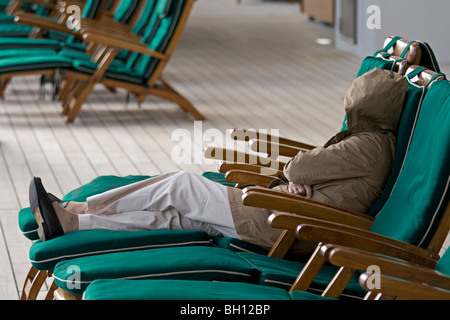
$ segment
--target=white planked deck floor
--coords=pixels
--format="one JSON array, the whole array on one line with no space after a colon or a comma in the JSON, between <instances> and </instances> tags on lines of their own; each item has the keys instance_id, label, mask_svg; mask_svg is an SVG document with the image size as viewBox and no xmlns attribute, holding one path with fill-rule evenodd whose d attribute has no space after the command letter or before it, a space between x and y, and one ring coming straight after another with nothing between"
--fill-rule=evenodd
<instances>
[{"instance_id":1,"label":"white planked deck floor","mask_svg":"<svg viewBox=\"0 0 450 320\"><path fill-rule=\"evenodd\" d=\"M278 130L280 135L314 144L321 144L339 130L343 116L342 99L357 72L361 59L337 50L331 45L325 46L316 44L316 38L333 38L333 29L322 24L311 22L299 12L298 4L278 1L244 0L240 6L231 0L198 0L178 47L164 74L165 78L189 99L208 120L196 125L206 134L195 140L194 152L199 152L210 143L206 130L215 129L225 137L226 130L233 127ZM191 164L175 164L171 158L172 150L178 143L170 138L177 129L187 129L194 137L194 121L174 104L150 97L139 108L134 100L125 108L125 92L112 93L98 86L83 108L75 123L67 126L59 113L61 108L47 96L42 102L38 100L39 92L38 77L21 77L13 80L6 93L6 100L0 108L0 299L19 299L23 279L29 269L28 252L31 242L21 235L17 225L17 212L28 205L28 185L32 176L41 176L48 191L60 196L100 175L156 174L184 169L199 173L216 170L216 165L201 161ZM223 138L217 141L220 145L227 142Z\"/></svg>"}]
</instances>

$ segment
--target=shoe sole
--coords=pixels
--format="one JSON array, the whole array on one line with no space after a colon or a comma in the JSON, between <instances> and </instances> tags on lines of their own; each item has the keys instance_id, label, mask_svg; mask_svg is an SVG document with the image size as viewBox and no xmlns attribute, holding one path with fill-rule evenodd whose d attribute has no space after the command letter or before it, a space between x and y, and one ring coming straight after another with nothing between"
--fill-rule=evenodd
<instances>
[{"instance_id":1,"label":"shoe sole","mask_svg":"<svg viewBox=\"0 0 450 320\"><path fill-rule=\"evenodd\" d=\"M41 241L46 241L45 233L44 230L44 226L45 222L42 216L39 206L39 198L38 200L35 178L34 178L30 184L29 192L29 196L30 206L33 213L35 219L38 225L38 235Z\"/></svg>"}]
</instances>

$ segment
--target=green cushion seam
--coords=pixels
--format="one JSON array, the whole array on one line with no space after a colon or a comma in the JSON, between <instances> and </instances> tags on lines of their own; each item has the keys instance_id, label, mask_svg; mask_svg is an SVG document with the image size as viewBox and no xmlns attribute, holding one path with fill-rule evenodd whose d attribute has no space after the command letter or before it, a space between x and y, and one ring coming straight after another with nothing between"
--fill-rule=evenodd
<instances>
[{"instance_id":1,"label":"green cushion seam","mask_svg":"<svg viewBox=\"0 0 450 320\"><path fill-rule=\"evenodd\" d=\"M117 278L115 279L131 280L144 279L148 279L154 277L168 276L177 275L189 274L210 273L216 273L236 275L252 278L251 274L241 272L224 270L210 269L208 270L192 270L178 271L163 273L140 275L132 276ZM89 284L96 280L78 280L74 281L73 279L68 280L62 279L54 274L53 273L53 277L57 280L64 283L70 283L74 286L78 284Z\"/></svg>"},{"instance_id":2,"label":"green cushion seam","mask_svg":"<svg viewBox=\"0 0 450 320\"><path fill-rule=\"evenodd\" d=\"M141 246L129 247L117 249L117 248L105 250L93 251L74 254L67 255L63 255L44 260L33 260L29 259L30 262L38 264L41 263L45 263L57 260L68 258L73 258L91 255L103 254L106 253L136 250L140 249L141 250L146 249L179 246L197 244L210 244L210 240L201 240L197 241L192 241L184 242L165 244L147 245Z\"/></svg>"}]
</instances>

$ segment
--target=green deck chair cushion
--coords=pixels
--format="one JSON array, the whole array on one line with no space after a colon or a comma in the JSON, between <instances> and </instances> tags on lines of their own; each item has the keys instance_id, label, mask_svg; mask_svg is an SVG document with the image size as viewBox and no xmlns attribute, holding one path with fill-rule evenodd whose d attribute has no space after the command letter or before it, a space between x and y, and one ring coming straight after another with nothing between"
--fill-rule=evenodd
<instances>
[{"instance_id":1,"label":"green deck chair cushion","mask_svg":"<svg viewBox=\"0 0 450 320\"><path fill-rule=\"evenodd\" d=\"M219 281L256 282L258 273L257 269L233 251L220 248L204 246L192 246L190 247L177 247L114 253L78 258L60 262L55 267L53 273L56 285L61 288L71 293L81 295L89 283L97 279L177 279ZM75 265L78 273L73 273Z\"/></svg>"},{"instance_id":2,"label":"green deck chair cushion","mask_svg":"<svg viewBox=\"0 0 450 320\"><path fill-rule=\"evenodd\" d=\"M48 39L38 39L20 38L18 37L16 38L0 39L0 49L21 49L19 48L27 49L31 47L34 48L60 50L60 41L56 40Z\"/></svg>"},{"instance_id":3,"label":"green deck chair cushion","mask_svg":"<svg viewBox=\"0 0 450 320\"><path fill-rule=\"evenodd\" d=\"M422 86L419 86L411 82L415 73L410 73L406 78L408 85L402 112L398 126L395 153L390 173L387 179L381 195L366 214L372 216L376 216L380 211L389 197L402 168L414 130L417 118L420 111L421 105L426 93L426 88Z\"/></svg>"},{"instance_id":4,"label":"green deck chair cushion","mask_svg":"<svg viewBox=\"0 0 450 320\"><path fill-rule=\"evenodd\" d=\"M11 38L20 37L26 38L33 29L33 27L26 25L17 24L13 21L9 23L1 23L0 26L0 36L4 38L5 38L13 37Z\"/></svg>"},{"instance_id":5,"label":"green deck chair cushion","mask_svg":"<svg viewBox=\"0 0 450 320\"><path fill-rule=\"evenodd\" d=\"M78 258L60 262L54 267L54 273L56 284L64 289L79 295L84 291L86 285L97 279L117 279L121 278L132 279L161 279L206 280L210 281L215 280L232 282L237 281L246 282L285 289L289 289L305 265L301 262L295 262L259 254L243 252L234 252L225 248L207 247L177 247L131 252L122 252L93 256ZM325 266L320 272L312 286L316 290L323 290L328 284L339 269L331 266ZM357 276L353 276L344 292L345 296L360 297L366 294L359 285ZM73 264L78 267L80 272L76 288L71 288L72 272L70 268ZM137 265L120 262L130 260L143 262Z\"/></svg>"},{"instance_id":6,"label":"green deck chair cushion","mask_svg":"<svg viewBox=\"0 0 450 320\"><path fill-rule=\"evenodd\" d=\"M190 280L142 280L138 281L130 280L95 280L86 290L84 296L84 300L330 300L330 298L323 297L311 293L296 291L289 294L287 291L279 288L261 286L247 283L225 282L194 281Z\"/></svg>"},{"instance_id":7,"label":"green deck chair cushion","mask_svg":"<svg viewBox=\"0 0 450 320\"><path fill-rule=\"evenodd\" d=\"M305 265L303 262L298 262L270 257L265 255L242 252L238 255L253 265L260 271L258 284L266 286L278 287L287 290L292 286L298 275ZM319 292L323 291L337 272L338 268L330 265L324 265L321 269L319 273L316 277L311 287L315 292ZM355 273L344 290L342 296L354 298L362 298L366 293L359 284L359 273Z\"/></svg>"},{"instance_id":8,"label":"green deck chair cushion","mask_svg":"<svg viewBox=\"0 0 450 320\"><path fill-rule=\"evenodd\" d=\"M0 50L0 59L10 58L13 57L17 57L21 55L24 56L32 55L33 56L51 56L54 54L54 50L50 49L34 48L29 48L25 50L21 49L8 49Z\"/></svg>"},{"instance_id":9,"label":"green deck chair cushion","mask_svg":"<svg viewBox=\"0 0 450 320\"><path fill-rule=\"evenodd\" d=\"M401 173L393 189L392 193L371 227L371 231L419 246L423 247L427 246L438 224L449 199L450 147L450 81L444 80L435 83L431 86L423 101L409 150Z\"/></svg>"},{"instance_id":10,"label":"green deck chair cushion","mask_svg":"<svg viewBox=\"0 0 450 320\"><path fill-rule=\"evenodd\" d=\"M118 60L116 63L111 63L105 73L104 77L110 79L118 80L141 85L145 85L146 78L145 80L141 74L129 68ZM75 59L73 62L73 68L79 72L82 72L91 75L97 70L98 64L84 59L83 60ZM65 52L61 55L67 55Z\"/></svg>"},{"instance_id":11,"label":"green deck chair cushion","mask_svg":"<svg viewBox=\"0 0 450 320\"><path fill-rule=\"evenodd\" d=\"M70 69L72 66L72 60L63 57L53 56L23 56L15 58L0 59L0 74L8 73L25 71L26 72L34 70L59 69L65 68Z\"/></svg>"},{"instance_id":12,"label":"green deck chair cushion","mask_svg":"<svg viewBox=\"0 0 450 320\"><path fill-rule=\"evenodd\" d=\"M207 232L199 231L161 230L149 230L132 232L122 231L100 230L83 231L73 232L57 238L48 241L42 242L38 240L31 246L29 253L29 259L35 269L42 270L52 270L59 261L85 256L114 252L138 250L175 246L200 245L206 246L211 244L211 240Z\"/></svg>"}]
</instances>

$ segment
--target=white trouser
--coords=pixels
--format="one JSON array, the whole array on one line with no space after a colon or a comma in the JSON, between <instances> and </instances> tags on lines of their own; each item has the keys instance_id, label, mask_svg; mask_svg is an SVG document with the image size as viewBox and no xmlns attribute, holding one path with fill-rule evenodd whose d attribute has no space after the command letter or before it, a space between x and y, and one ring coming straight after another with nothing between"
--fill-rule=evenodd
<instances>
[{"instance_id":1,"label":"white trouser","mask_svg":"<svg viewBox=\"0 0 450 320\"><path fill-rule=\"evenodd\" d=\"M188 172L182 171L163 175L114 189L87 199L88 208L85 214L79 215L79 230L103 229L135 231L153 229L204 230L211 235L222 235L239 238L235 230L228 197L227 187L209 180L201 176Z\"/></svg>"}]
</instances>

